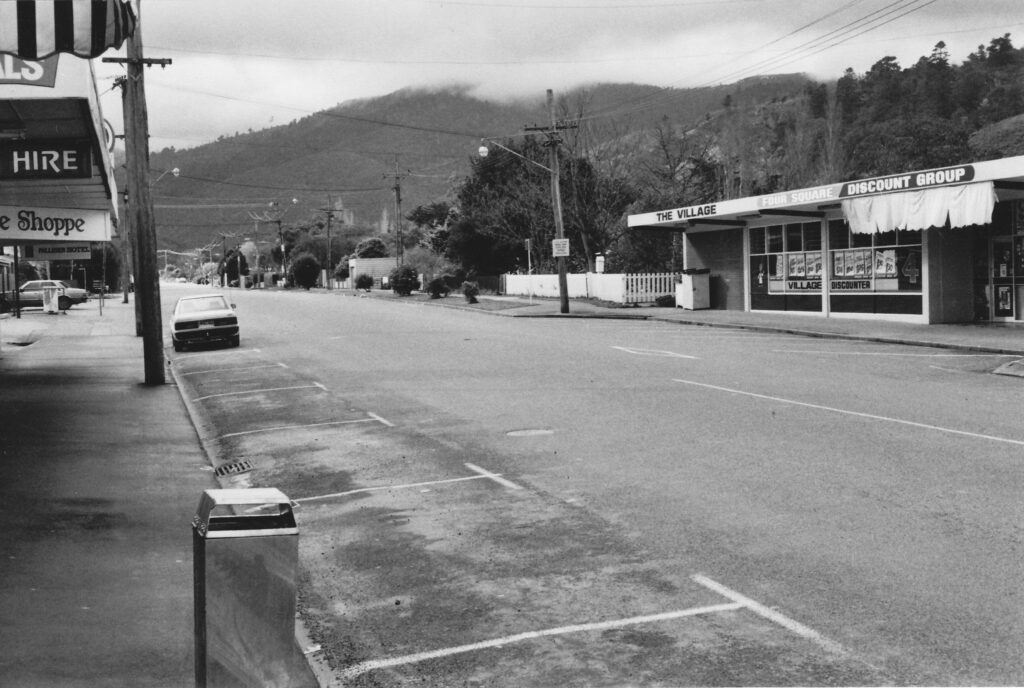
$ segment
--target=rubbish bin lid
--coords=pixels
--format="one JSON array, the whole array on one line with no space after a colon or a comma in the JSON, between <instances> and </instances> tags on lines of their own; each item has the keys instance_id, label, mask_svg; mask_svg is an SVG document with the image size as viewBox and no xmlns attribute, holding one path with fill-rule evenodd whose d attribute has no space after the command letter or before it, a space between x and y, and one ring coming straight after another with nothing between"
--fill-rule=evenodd
<instances>
[{"instance_id":1,"label":"rubbish bin lid","mask_svg":"<svg viewBox=\"0 0 1024 688\"><path fill-rule=\"evenodd\" d=\"M256 537L271 535L293 535L298 533L290 500L284 493L275 488L249 488L245 489L212 489L204 491L196 514L192 521L192 526L199 535L205 538Z\"/></svg>"}]
</instances>

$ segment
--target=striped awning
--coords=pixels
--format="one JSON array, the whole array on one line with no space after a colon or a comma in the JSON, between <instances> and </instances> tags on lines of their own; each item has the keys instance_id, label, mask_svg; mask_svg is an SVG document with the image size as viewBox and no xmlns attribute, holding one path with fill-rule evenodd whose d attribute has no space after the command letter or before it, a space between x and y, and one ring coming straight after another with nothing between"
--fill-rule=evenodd
<instances>
[{"instance_id":1,"label":"striped awning","mask_svg":"<svg viewBox=\"0 0 1024 688\"><path fill-rule=\"evenodd\" d=\"M26 60L37 60L59 53L68 53L85 58L95 58L110 48L119 48L135 28L137 19L127 0L0 0L0 53L9 53Z\"/></svg>"}]
</instances>

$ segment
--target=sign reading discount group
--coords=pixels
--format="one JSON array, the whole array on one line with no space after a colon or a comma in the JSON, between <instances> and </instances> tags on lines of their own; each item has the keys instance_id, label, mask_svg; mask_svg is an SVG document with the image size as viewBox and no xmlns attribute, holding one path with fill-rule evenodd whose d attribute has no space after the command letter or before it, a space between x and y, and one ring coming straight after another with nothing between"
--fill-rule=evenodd
<instances>
[{"instance_id":1,"label":"sign reading discount group","mask_svg":"<svg viewBox=\"0 0 1024 688\"><path fill-rule=\"evenodd\" d=\"M21 207L15 206L0 206L0 243L35 243L57 241L98 242L111 240L111 235L109 214L103 211L61 208L62 209Z\"/></svg>"}]
</instances>

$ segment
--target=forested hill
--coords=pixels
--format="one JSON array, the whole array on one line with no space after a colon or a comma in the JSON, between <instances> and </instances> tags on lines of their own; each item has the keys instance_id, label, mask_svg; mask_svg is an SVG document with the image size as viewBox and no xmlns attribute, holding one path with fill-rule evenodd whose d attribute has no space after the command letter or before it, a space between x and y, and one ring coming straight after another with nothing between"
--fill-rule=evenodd
<instances>
[{"instance_id":1,"label":"forested hill","mask_svg":"<svg viewBox=\"0 0 1024 688\"><path fill-rule=\"evenodd\" d=\"M288 208L282 223L301 225L323 216L322 207L340 205L354 212L355 223L367 233L379 226L383 213L393 216L395 208L395 175L399 176L403 214L419 205L445 198L456 180L466 175L484 137L512 141L527 126L547 123L548 115L543 91L532 101L495 102L475 98L464 87L438 90L407 89L381 97L348 102L281 126L219 138L213 143L185 150L167 149L151 154L151 170L180 169L180 177L165 176L154 189L161 249L188 250L220 239L221 234L250 234L254 224L250 214L263 215L272 200ZM800 92L809 80L796 75L696 90L663 89L638 84L601 84L558 96L560 118L602 112L606 120L624 119L629 124L601 135L618 136L627 129L637 131L665 117L694 123L719 107L728 95L747 105ZM263 226L260 231L276 231L276 225Z\"/></svg>"},{"instance_id":2,"label":"forested hill","mask_svg":"<svg viewBox=\"0 0 1024 688\"><path fill-rule=\"evenodd\" d=\"M596 172L619 176L637 190L633 207L653 207L717 197L733 197L1024 153L1024 55L1005 34L957 62L941 43L909 67L883 55L864 75L848 71L830 83L815 83L801 75L759 77L728 85L699 89L664 89L642 84L600 84L558 95L559 118L582 119L584 125L570 137L565 155L589 157ZM153 153L151 169L180 168L180 178L165 177L155 189L160 247L184 251L219 240L223 234L248 235L272 200L288 209L281 222L301 227L322 219L328 203L353 211L356 230L367 234L378 228L383 213L394 214L396 176L400 184L403 216L421 205L449 199L472 169L481 138L494 137L512 146L526 126L547 121L543 92L531 101L496 103L475 98L466 87L428 91L408 89L377 98L348 102L282 126L224 137L200 148ZM260 232L276 231L276 226L262 224Z\"/></svg>"}]
</instances>

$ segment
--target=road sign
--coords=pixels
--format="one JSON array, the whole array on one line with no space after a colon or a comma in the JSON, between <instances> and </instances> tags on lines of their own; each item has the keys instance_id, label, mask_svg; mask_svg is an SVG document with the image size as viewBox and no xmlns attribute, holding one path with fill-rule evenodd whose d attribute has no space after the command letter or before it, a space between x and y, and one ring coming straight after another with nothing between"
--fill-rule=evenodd
<instances>
[{"instance_id":1,"label":"road sign","mask_svg":"<svg viewBox=\"0 0 1024 688\"><path fill-rule=\"evenodd\" d=\"M569 239L554 239L552 242L552 253L553 257L565 257L569 256Z\"/></svg>"}]
</instances>

